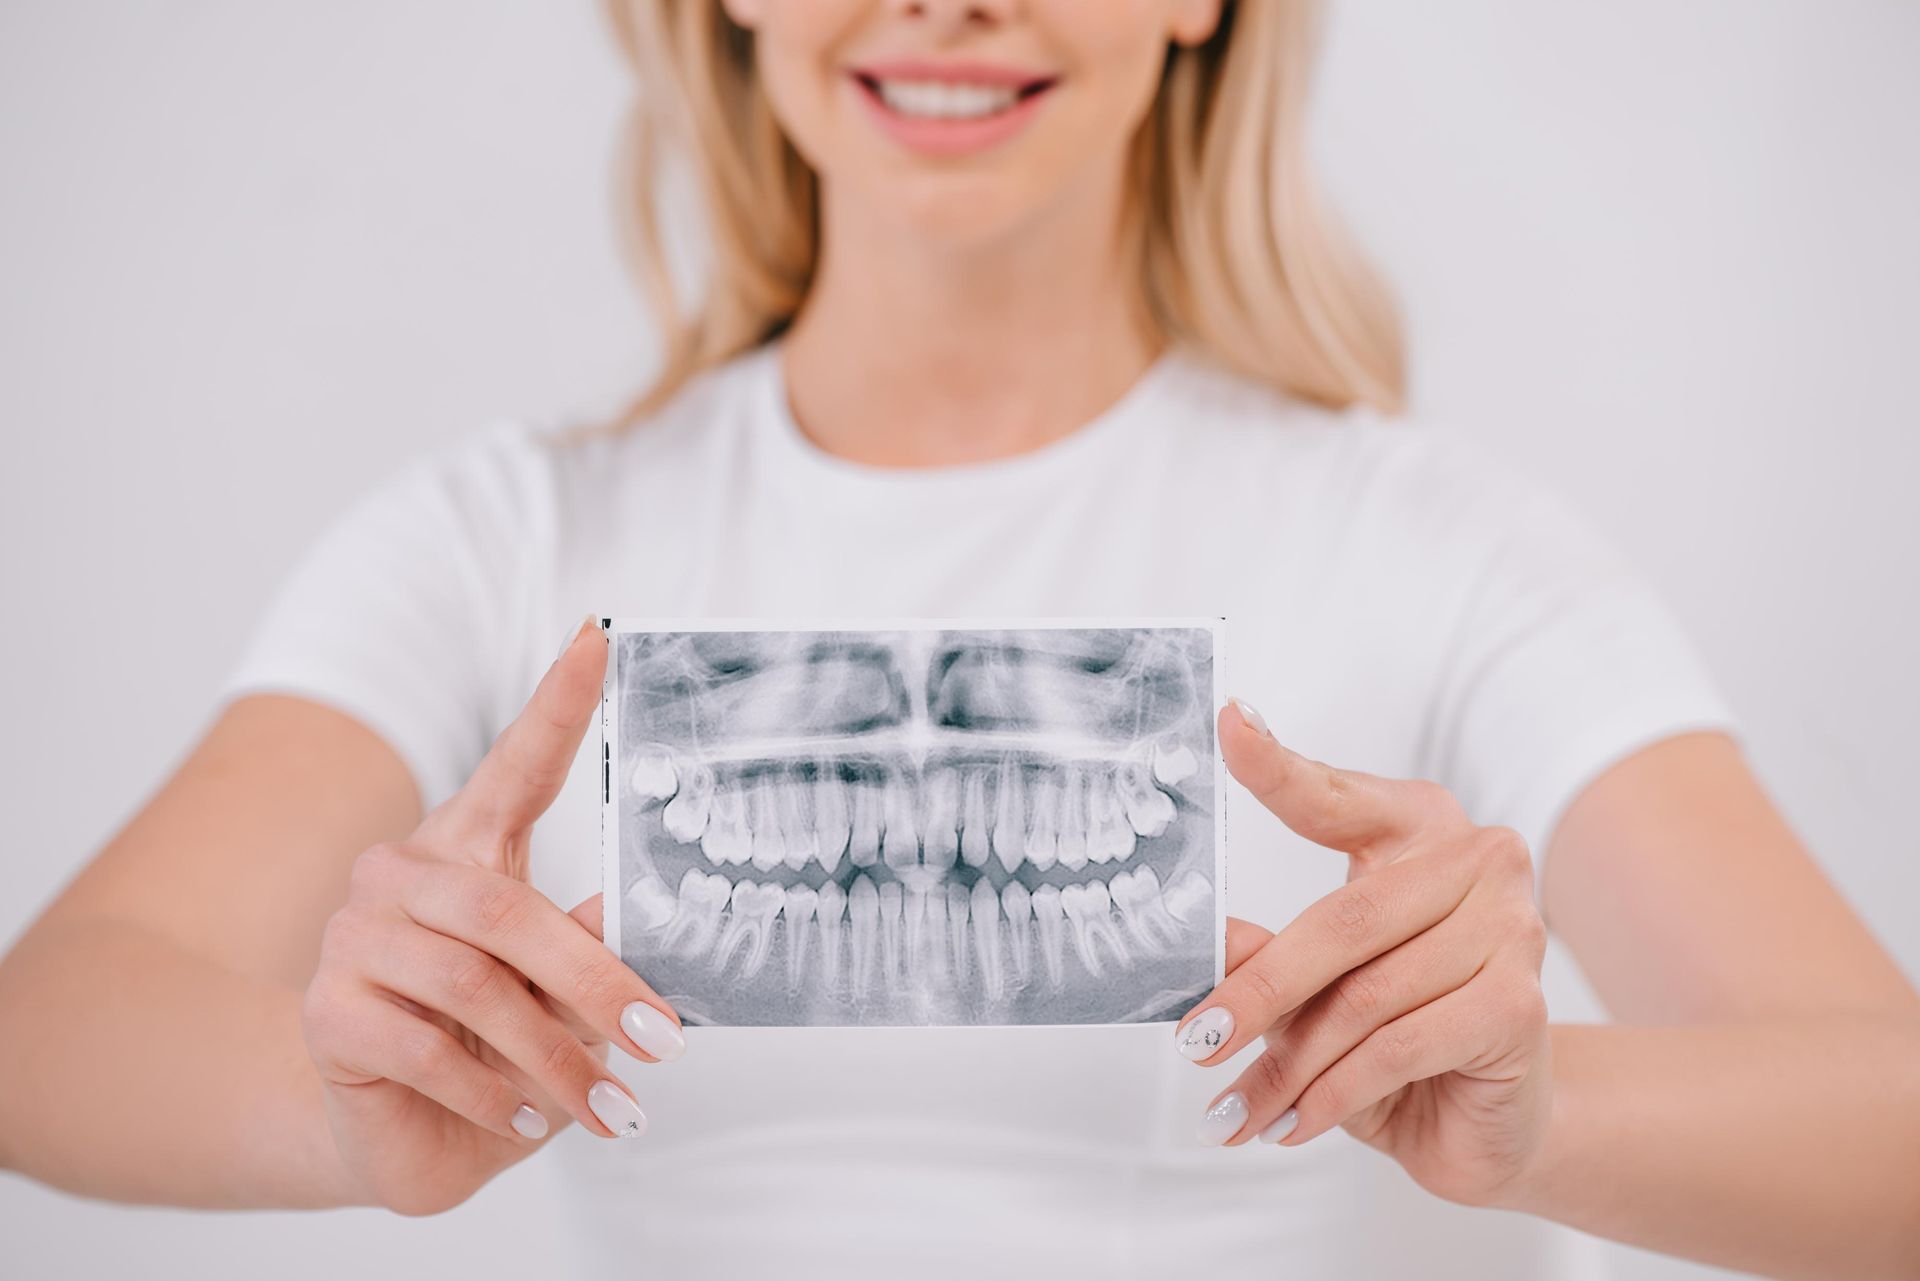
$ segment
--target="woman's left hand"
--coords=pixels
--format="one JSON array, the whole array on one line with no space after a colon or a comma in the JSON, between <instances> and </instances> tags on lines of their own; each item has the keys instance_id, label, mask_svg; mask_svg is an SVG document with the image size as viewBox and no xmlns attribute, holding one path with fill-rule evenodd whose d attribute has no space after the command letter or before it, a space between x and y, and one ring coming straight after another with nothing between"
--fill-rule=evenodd
<instances>
[{"instance_id":1,"label":"woman's left hand","mask_svg":"<svg viewBox=\"0 0 1920 1281\"><path fill-rule=\"evenodd\" d=\"M1547 934L1533 897L1531 860L1525 842L1511 829L1474 826L1446 790L1432 783L1392 780L1329 768L1277 743L1256 714L1235 703L1217 718L1223 753L1231 773L1290 829L1349 857L1348 882L1275 934L1243 921L1229 920L1227 977L1182 1023L1175 1040L1181 1054L1202 1064L1222 1062L1259 1036L1268 1047L1215 1102L1200 1126L1202 1140L1217 1143L1266 1138L1292 1147L1337 1125L1398 1161L1423 1188L1454 1201L1485 1204L1524 1171L1544 1135L1550 1100L1549 1042L1539 974Z\"/></svg>"}]
</instances>

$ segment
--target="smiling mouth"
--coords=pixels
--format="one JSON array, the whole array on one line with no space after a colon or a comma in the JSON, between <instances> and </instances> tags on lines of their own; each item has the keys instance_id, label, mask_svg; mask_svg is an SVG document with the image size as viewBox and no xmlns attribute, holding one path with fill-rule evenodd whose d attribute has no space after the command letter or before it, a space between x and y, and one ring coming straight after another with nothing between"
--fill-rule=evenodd
<instances>
[{"instance_id":1,"label":"smiling mouth","mask_svg":"<svg viewBox=\"0 0 1920 1281\"><path fill-rule=\"evenodd\" d=\"M970 121L986 119L1006 113L1052 88L1057 82L1052 78L1041 78L1022 84L990 83L922 78L884 77L856 71L851 76L873 100L890 113L907 119L941 121Z\"/></svg>"}]
</instances>

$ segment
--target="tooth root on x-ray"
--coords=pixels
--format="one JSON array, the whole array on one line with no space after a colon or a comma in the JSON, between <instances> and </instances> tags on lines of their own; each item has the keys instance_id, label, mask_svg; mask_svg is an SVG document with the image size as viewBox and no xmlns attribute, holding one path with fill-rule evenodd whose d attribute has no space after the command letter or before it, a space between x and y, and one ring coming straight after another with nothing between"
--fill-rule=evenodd
<instances>
[{"instance_id":1,"label":"tooth root on x-ray","mask_svg":"<svg viewBox=\"0 0 1920 1281\"><path fill-rule=\"evenodd\" d=\"M615 627L609 694L619 756L609 761L619 847L608 873L623 957L691 1022L763 1024L912 1023L1080 1023L1177 1017L1215 982L1219 851L1212 713L1217 693L1209 630L1166 627L936 630L673 632Z\"/></svg>"}]
</instances>

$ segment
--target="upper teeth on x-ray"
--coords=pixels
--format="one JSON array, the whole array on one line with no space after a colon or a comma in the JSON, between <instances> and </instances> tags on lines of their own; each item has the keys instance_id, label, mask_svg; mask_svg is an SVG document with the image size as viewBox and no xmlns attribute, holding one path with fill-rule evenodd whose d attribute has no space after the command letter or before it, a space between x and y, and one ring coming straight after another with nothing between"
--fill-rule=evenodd
<instances>
[{"instance_id":1,"label":"upper teeth on x-ray","mask_svg":"<svg viewBox=\"0 0 1920 1281\"><path fill-rule=\"evenodd\" d=\"M618 625L607 687L609 920L624 959L691 1023L746 1025L1107 1023L1177 1018L1217 981L1219 845L1215 787L1213 631L1202 627L1149 627L854 631L629 631Z\"/></svg>"}]
</instances>

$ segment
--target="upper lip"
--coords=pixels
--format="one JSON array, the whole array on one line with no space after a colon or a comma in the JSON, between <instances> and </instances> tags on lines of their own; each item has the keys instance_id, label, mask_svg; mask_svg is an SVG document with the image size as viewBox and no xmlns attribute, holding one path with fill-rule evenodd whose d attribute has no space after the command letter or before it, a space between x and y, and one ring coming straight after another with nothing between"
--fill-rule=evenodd
<instances>
[{"instance_id":1,"label":"upper lip","mask_svg":"<svg viewBox=\"0 0 1920 1281\"><path fill-rule=\"evenodd\" d=\"M850 67L851 74L866 81L933 81L956 84L1008 86L1023 90L1050 84L1056 77L1050 74L981 62L944 62L905 59L884 62L860 64Z\"/></svg>"}]
</instances>

